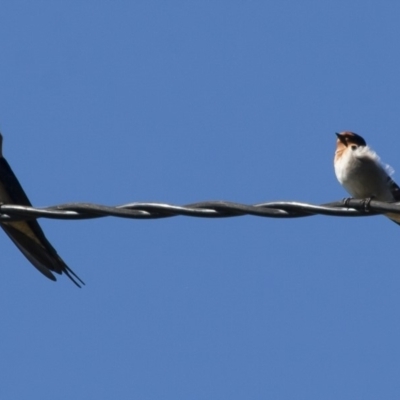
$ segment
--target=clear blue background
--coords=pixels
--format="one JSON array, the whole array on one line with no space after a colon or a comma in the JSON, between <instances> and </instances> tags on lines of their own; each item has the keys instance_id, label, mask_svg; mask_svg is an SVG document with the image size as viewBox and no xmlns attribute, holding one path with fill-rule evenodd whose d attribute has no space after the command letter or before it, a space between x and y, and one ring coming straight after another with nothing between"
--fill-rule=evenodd
<instances>
[{"instance_id":1,"label":"clear blue background","mask_svg":"<svg viewBox=\"0 0 400 400\"><path fill-rule=\"evenodd\" d=\"M41 206L77 201L114 205L136 201L168 202L180 205L203 200L227 200L251 204L275 200L295 200L319 203L337 200L347 196L334 177L332 162L336 131L352 130L364 136L385 162L400 170L400 3L393 1L290 1L114 1L2 1L0 9L0 128L4 136L4 153L34 205ZM0 398L10 399L398 399L400 391L400 292L399 227L382 217L348 218L317 217L294 220L277 220L252 217L212 220L182 217L151 221L108 219L81 221L40 220L45 232L66 262L88 285L79 291L64 275L53 284L36 271L5 236L1 235L0 306Z\"/></svg>"}]
</instances>

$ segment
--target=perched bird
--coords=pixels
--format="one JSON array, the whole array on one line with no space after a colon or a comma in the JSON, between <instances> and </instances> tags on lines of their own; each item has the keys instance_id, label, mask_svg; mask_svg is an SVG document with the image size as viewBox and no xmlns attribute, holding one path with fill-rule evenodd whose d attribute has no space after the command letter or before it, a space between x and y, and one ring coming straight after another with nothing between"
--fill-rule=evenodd
<instances>
[{"instance_id":1,"label":"perched bird","mask_svg":"<svg viewBox=\"0 0 400 400\"><path fill-rule=\"evenodd\" d=\"M364 199L371 198L375 200L387 202L396 202L400 201L400 187L395 183L391 177L393 171L390 166L382 164L377 154L367 146L366 141L360 136L352 132L345 131L337 134L337 143L334 161L334 167L336 176L339 181L352 197L360 199ZM392 213L384 214L396 223L400 225L400 215Z\"/></svg>"},{"instance_id":2,"label":"perched bird","mask_svg":"<svg viewBox=\"0 0 400 400\"><path fill-rule=\"evenodd\" d=\"M78 287L85 284L65 263L60 257L45 236L36 219L31 220L9 221L0 221L0 225L13 242L31 263L43 274L48 278L55 281L56 279L52 272L59 274L65 273ZM0 133L0 203L5 204L14 204L31 206L30 202L16 177L2 153L2 148L3 138Z\"/></svg>"}]
</instances>

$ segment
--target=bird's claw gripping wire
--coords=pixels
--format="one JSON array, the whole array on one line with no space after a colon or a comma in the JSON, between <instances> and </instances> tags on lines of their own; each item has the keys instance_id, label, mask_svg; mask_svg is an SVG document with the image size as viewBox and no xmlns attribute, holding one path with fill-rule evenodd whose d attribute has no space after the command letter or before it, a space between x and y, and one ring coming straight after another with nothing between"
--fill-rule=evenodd
<instances>
[{"instance_id":1,"label":"bird's claw gripping wire","mask_svg":"<svg viewBox=\"0 0 400 400\"><path fill-rule=\"evenodd\" d=\"M366 213L369 213L371 210L370 204L373 199L373 196L372 196L370 197L369 197L363 200L363 204L364 210Z\"/></svg>"},{"instance_id":2,"label":"bird's claw gripping wire","mask_svg":"<svg viewBox=\"0 0 400 400\"><path fill-rule=\"evenodd\" d=\"M374 197L372 196L361 200L361 202L363 209L364 212L367 213L371 212L371 208L370 204ZM345 207L350 208L350 201L355 199L351 198L344 198L343 201Z\"/></svg>"},{"instance_id":3,"label":"bird's claw gripping wire","mask_svg":"<svg viewBox=\"0 0 400 400\"><path fill-rule=\"evenodd\" d=\"M345 207L350 208L349 204L352 199L351 197L349 198L343 198L343 200L342 200L344 204Z\"/></svg>"}]
</instances>

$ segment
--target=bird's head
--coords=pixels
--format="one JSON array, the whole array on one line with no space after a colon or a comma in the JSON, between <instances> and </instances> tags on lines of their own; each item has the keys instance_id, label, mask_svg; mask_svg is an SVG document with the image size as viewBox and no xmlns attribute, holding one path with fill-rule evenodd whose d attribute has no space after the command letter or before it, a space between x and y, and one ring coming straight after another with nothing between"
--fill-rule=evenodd
<instances>
[{"instance_id":1,"label":"bird's head","mask_svg":"<svg viewBox=\"0 0 400 400\"><path fill-rule=\"evenodd\" d=\"M362 137L355 133L347 131L345 131L340 133L336 133L337 137L337 150L343 149L341 150L343 150L348 147L349 147L353 150L355 150L360 147L362 146L366 146L366 142L365 141Z\"/></svg>"}]
</instances>

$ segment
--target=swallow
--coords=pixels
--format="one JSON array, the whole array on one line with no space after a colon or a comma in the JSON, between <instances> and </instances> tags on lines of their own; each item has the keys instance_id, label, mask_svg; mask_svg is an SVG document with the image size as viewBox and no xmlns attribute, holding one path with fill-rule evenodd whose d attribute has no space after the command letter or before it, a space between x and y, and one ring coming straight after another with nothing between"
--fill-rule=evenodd
<instances>
[{"instance_id":1,"label":"swallow","mask_svg":"<svg viewBox=\"0 0 400 400\"><path fill-rule=\"evenodd\" d=\"M5 221L0 221L1 227L27 259L44 275L51 280L56 281L53 272L59 274L64 273L73 283L79 287L85 283L67 266L47 239L36 219L31 220ZM32 206L28 198L18 180L3 155L2 146L4 140L0 133L0 204L14 204L26 206Z\"/></svg>"},{"instance_id":2,"label":"swallow","mask_svg":"<svg viewBox=\"0 0 400 400\"><path fill-rule=\"evenodd\" d=\"M346 132L336 133L337 139L334 160L334 168L337 179L352 197L360 199L372 198L379 201L388 202L400 202L400 188L391 177L394 171L390 166L381 163L379 156L367 145L365 140L359 135L353 132L345 131ZM384 216L386 216L396 223L400 225L400 214L388 213Z\"/></svg>"}]
</instances>

